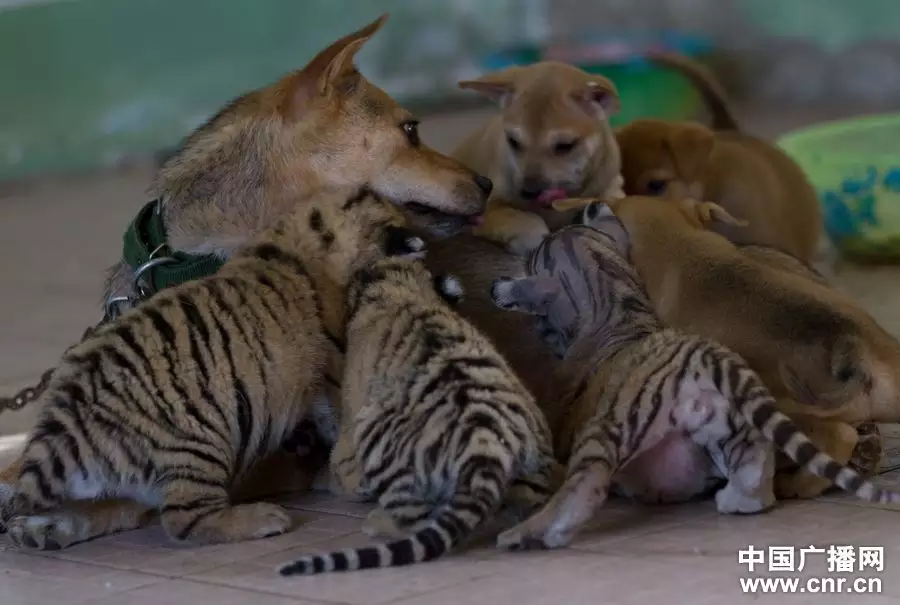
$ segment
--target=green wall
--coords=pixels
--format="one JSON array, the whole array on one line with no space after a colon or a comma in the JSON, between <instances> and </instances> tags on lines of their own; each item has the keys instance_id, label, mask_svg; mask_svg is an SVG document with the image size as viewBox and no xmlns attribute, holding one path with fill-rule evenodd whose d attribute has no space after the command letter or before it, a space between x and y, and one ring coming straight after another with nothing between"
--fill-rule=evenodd
<instances>
[{"instance_id":1,"label":"green wall","mask_svg":"<svg viewBox=\"0 0 900 605\"><path fill-rule=\"evenodd\" d=\"M174 143L227 100L301 66L322 46L388 11L392 15L385 28L360 55L361 69L391 92L407 98L448 89L461 66L472 65L476 54L528 35L540 2L521 0L331 0L68 0L0 10L0 180L50 172L86 169L109 164L131 154L151 152Z\"/></svg>"}]
</instances>

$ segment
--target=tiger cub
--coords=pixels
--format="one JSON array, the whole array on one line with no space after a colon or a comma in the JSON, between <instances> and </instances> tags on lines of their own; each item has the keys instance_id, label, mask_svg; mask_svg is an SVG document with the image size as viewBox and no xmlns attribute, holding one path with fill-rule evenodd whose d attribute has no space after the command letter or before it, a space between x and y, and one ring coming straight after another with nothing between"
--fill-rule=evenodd
<instances>
[{"instance_id":1,"label":"tiger cub","mask_svg":"<svg viewBox=\"0 0 900 605\"><path fill-rule=\"evenodd\" d=\"M463 290L455 277L433 277L420 262L388 258L358 272L348 288L347 351L343 381L340 436L330 459L342 488L359 499L378 499L379 506L368 516L363 529L369 535L392 539L386 544L300 558L279 568L284 576L404 565L433 559L452 549L506 503L528 515L547 500L562 474L556 471L549 428L535 402L494 346L445 302L460 297Z\"/></svg>"},{"instance_id":2,"label":"tiger cub","mask_svg":"<svg viewBox=\"0 0 900 605\"><path fill-rule=\"evenodd\" d=\"M287 532L292 518L280 507L270 503L230 504L230 490L252 465L278 449L302 419L320 385L329 340L342 341L346 283L355 269L393 252L421 257L425 243L405 228L399 209L365 190L349 199L326 196L304 205L237 252L216 275L164 291L97 332L65 355L44 397L45 407L26 444L17 480L0 507L4 526L14 517L54 509L66 501L111 496L133 499L160 511L163 528L172 539L211 543L245 540Z\"/></svg>"},{"instance_id":3,"label":"tiger cub","mask_svg":"<svg viewBox=\"0 0 900 605\"><path fill-rule=\"evenodd\" d=\"M499 536L498 546L521 548L536 543L552 548L567 544L605 500L612 481L626 480L628 465L668 439L689 439L705 450L727 483L714 497L721 513L755 513L773 506L774 445L803 467L863 499L883 503L900 501L900 494L881 490L818 450L791 420L776 410L774 400L759 378L737 354L707 339L666 329L654 312L638 276L628 259L630 241L625 228L606 206L595 202L585 209L582 220L590 226L569 226L548 237L530 256L526 278L498 278L492 285L492 298L499 307L537 314L552 331L573 384L572 411L583 420L571 428L571 452L565 484L539 513Z\"/></svg>"}]
</instances>

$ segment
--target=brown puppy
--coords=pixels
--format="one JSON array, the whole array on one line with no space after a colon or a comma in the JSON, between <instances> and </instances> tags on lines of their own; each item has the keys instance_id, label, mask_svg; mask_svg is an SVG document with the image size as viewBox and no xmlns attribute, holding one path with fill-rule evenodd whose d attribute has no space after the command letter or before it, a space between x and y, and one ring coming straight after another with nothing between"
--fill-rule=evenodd
<instances>
[{"instance_id":1,"label":"brown puppy","mask_svg":"<svg viewBox=\"0 0 900 605\"><path fill-rule=\"evenodd\" d=\"M408 209L415 223L435 235L446 236L481 218L491 183L462 164L424 146L419 139L416 120L385 93L362 76L354 66L353 57L386 20L384 16L368 26L341 39L318 54L306 66L271 85L239 97L191 135L161 168L152 191L160 199L167 246L171 251L192 254L212 253L223 259L251 237L269 227L297 204L327 193L338 197L368 188ZM137 526L145 509L129 502L109 503L95 510L89 503L58 514L37 517L29 529L34 547L64 546L106 533ZM134 268L122 260L111 270L106 295L135 297ZM340 355L335 355L336 362L329 368L332 387L340 379ZM14 475L15 463L0 475L0 491L4 490L4 480Z\"/></svg>"},{"instance_id":2,"label":"brown puppy","mask_svg":"<svg viewBox=\"0 0 900 605\"><path fill-rule=\"evenodd\" d=\"M699 124L645 119L635 121L619 129L616 134L621 151L625 193L632 195L660 195L674 199L689 197L716 202L733 216L747 221L749 225L741 228L717 223L712 229L734 242L769 245L789 253L806 262L814 260L822 229L822 219L816 193L797 164L788 156L772 144L740 132L719 85L705 69L686 58L668 55L655 55L654 61L679 71L699 88L713 115L712 130Z\"/></svg>"},{"instance_id":3,"label":"brown puppy","mask_svg":"<svg viewBox=\"0 0 900 605\"><path fill-rule=\"evenodd\" d=\"M717 224L734 224L734 218L716 204L633 196L609 204L631 234L632 257L657 311L669 326L717 340L747 359L778 398L780 410L793 416L819 447L845 464L859 440L854 426L864 422L897 422L900 418L900 344L848 296L830 287L825 281L802 274L790 260L774 261L772 253L746 252L707 228ZM779 496L815 496L826 486L803 473L792 480L779 480ZM578 204L577 200L558 204L568 210Z\"/></svg>"},{"instance_id":4,"label":"brown puppy","mask_svg":"<svg viewBox=\"0 0 900 605\"><path fill-rule=\"evenodd\" d=\"M612 82L602 76L589 74L573 66L552 62L542 62L525 67L515 67L489 74L477 80L460 82L459 87L481 93L496 102L503 111L463 141L451 155L461 160L474 170L491 178L495 188L483 223L475 234L500 242L517 254L528 254L550 230L559 227L565 221L548 209L552 200L575 196L621 197L620 161L617 145L607 120L619 107L618 93Z\"/></svg>"}]
</instances>

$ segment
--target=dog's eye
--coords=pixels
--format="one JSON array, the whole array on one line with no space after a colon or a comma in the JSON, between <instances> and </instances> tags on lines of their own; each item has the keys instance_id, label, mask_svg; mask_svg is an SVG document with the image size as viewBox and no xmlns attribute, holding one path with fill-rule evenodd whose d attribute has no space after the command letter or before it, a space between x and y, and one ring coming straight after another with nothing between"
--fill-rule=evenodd
<instances>
[{"instance_id":1,"label":"dog's eye","mask_svg":"<svg viewBox=\"0 0 900 605\"><path fill-rule=\"evenodd\" d=\"M653 195L660 195L664 193L667 187L667 182L663 180L657 179L652 179L648 181L646 186L647 192Z\"/></svg>"},{"instance_id":2,"label":"dog's eye","mask_svg":"<svg viewBox=\"0 0 900 605\"><path fill-rule=\"evenodd\" d=\"M512 150L517 151L521 150L522 146L520 142L513 136L508 134L506 138L508 144Z\"/></svg>"},{"instance_id":3,"label":"dog's eye","mask_svg":"<svg viewBox=\"0 0 900 605\"><path fill-rule=\"evenodd\" d=\"M420 139L418 129L419 122L415 121L408 121L400 125L407 139L412 146L420 146Z\"/></svg>"},{"instance_id":4,"label":"dog's eye","mask_svg":"<svg viewBox=\"0 0 900 605\"><path fill-rule=\"evenodd\" d=\"M572 151L576 145L578 141L560 141L553 146L553 150L555 154L560 155L565 155Z\"/></svg>"}]
</instances>

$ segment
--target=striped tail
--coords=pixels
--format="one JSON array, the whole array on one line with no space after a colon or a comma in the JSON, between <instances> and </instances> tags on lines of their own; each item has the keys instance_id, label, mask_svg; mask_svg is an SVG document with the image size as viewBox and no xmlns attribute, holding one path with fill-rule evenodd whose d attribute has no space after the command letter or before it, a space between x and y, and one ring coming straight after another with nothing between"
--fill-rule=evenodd
<instances>
[{"instance_id":1,"label":"striped tail","mask_svg":"<svg viewBox=\"0 0 900 605\"><path fill-rule=\"evenodd\" d=\"M735 393L742 415L769 440L801 467L865 501L882 504L900 503L900 492L881 489L849 467L838 462L814 445L811 441L790 418L776 409L774 400L768 390L754 373L754 379L747 380L740 392Z\"/></svg>"},{"instance_id":2,"label":"striped tail","mask_svg":"<svg viewBox=\"0 0 900 605\"><path fill-rule=\"evenodd\" d=\"M278 572L281 576L312 575L325 572L347 571L400 566L433 560L455 548L461 541L472 533L477 525L486 519L490 511L487 507L476 512L468 510L464 516L448 504L428 526L409 537L384 544L355 549L351 548L329 554L305 556L279 567Z\"/></svg>"}]
</instances>

